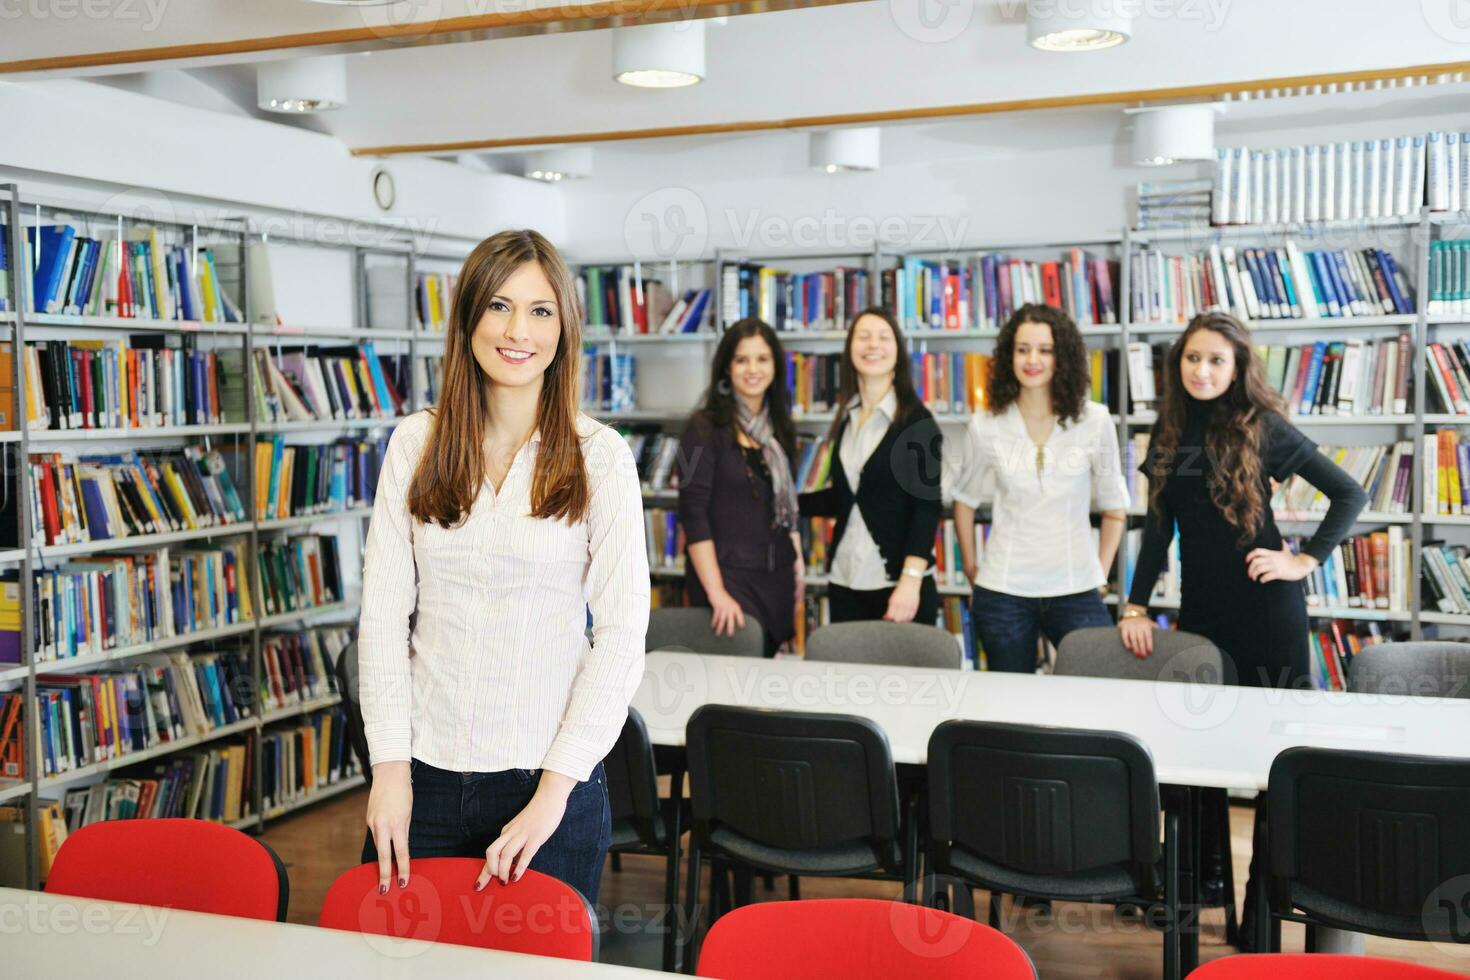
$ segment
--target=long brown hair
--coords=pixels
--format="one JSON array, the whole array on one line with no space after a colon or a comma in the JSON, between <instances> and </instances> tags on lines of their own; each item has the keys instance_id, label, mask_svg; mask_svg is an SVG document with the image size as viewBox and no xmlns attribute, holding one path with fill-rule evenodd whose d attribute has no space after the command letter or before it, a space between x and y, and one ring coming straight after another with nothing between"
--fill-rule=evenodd
<instances>
[{"instance_id":1,"label":"long brown hair","mask_svg":"<svg viewBox=\"0 0 1470 980\"><path fill-rule=\"evenodd\" d=\"M431 431L406 495L409 513L422 523L434 522L445 528L455 525L468 513L484 481L486 472L484 445L491 382L475 359L470 341L491 300L512 274L529 261L538 264L552 286L562 327L557 352L544 373L537 413L540 440L531 487L531 516L577 521L584 517L589 503L589 489L577 427L582 314L572 274L554 246L535 230L502 231L480 242L465 260L455 288L445 348L442 394L433 412Z\"/></svg>"},{"instance_id":2,"label":"long brown hair","mask_svg":"<svg viewBox=\"0 0 1470 980\"><path fill-rule=\"evenodd\" d=\"M856 326L866 316L878 317L890 327L895 338L897 351L892 387L897 399L897 412L890 424L898 431L899 423L913 411L924 407L917 395L912 379L912 368L905 337L892 313L882 307L870 307L858 313L849 324L839 367L839 389L837 395L834 417L827 436L835 448L836 438L847 418L849 402L859 393L858 380L852 352Z\"/></svg>"},{"instance_id":3,"label":"long brown hair","mask_svg":"<svg viewBox=\"0 0 1470 980\"><path fill-rule=\"evenodd\" d=\"M1050 385L1051 410L1063 424L1082 421L1091 389L1090 368L1086 344L1077 326L1067 313L1050 305L1031 303L1017 309L1000 330L989 368L988 413L999 416L1019 398L1020 386L1014 370L1014 348L1016 334L1023 323L1032 322L1048 326L1053 336L1054 372Z\"/></svg>"},{"instance_id":4,"label":"long brown hair","mask_svg":"<svg viewBox=\"0 0 1470 980\"><path fill-rule=\"evenodd\" d=\"M1239 544L1246 546L1263 525L1267 500L1262 485L1261 441L1268 415L1284 413L1281 399L1267 382L1264 367L1251 342L1250 334L1241 322L1229 314L1214 312L1196 315L1170 349L1164 369L1164 401L1151 451L1156 478L1150 481L1150 506L1158 506L1168 467L1172 465L1185 426L1188 403L1194 399L1185 391L1181 376L1182 356L1191 337L1205 329L1226 338L1234 352L1235 370L1231 385L1211 404L1214 414L1206 429L1204 449L1213 472L1208 486L1212 502L1239 533Z\"/></svg>"},{"instance_id":5,"label":"long brown hair","mask_svg":"<svg viewBox=\"0 0 1470 980\"><path fill-rule=\"evenodd\" d=\"M740 342L750 337L759 337L766 343L772 355L774 376L764 400L773 434L789 459L795 459L796 433L791 417L786 376L787 363L783 347L776 332L762 320L753 317L740 320L726 329L717 347L712 364L710 385L705 394L703 408L716 428L727 428L735 425L738 414L730 379L731 365Z\"/></svg>"}]
</instances>

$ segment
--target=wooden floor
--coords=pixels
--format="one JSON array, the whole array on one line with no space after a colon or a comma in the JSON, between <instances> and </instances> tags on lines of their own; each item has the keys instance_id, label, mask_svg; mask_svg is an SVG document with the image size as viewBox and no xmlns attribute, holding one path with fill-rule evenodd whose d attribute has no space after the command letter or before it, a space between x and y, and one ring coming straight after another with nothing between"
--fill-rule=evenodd
<instances>
[{"instance_id":1,"label":"wooden floor","mask_svg":"<svg viewBox=\"0 0 1470 980\"><path fill-rule=\"evenodd\" d=\"M1020 918L1007 930L1031 956L1042 978L1098 978L1102 980L1143 980L1160 977L1160 935L1116 917L1109 908L1057 904L1051 916L1014 912ZM336 875L359 861L367 790L357 790L271 824L263 837L287 865L291 888L289 917L292 922L314 923L326 892ZM605 873L600 903L619 913L619 923L653 916L662 899L663 861L657 858L624 857L622 871ZM1461 957L1441 952L1431 945L1368 938L1368 954L1407 960L1470 976L1470 949ZM897 897L897 884L808 878L801 881L803 897ZM627 937L633 930L624 927L622 936L609 936L603 945L608 958L645 965L657 962L656 942L646 936ZM1236 887L1243 890L1249 857L1252 810L1236 807L1231 814ZM1223 944L1223 920L1220 912L1207 912L1201 946L1202 962L1235 952ZM1284 930L1284 949L1301 950L1301 927L1288 925ZM778 882L777 892L766 893L757 884L755 901L785 897L784 886Z\"/></svg>"}]
</instances>

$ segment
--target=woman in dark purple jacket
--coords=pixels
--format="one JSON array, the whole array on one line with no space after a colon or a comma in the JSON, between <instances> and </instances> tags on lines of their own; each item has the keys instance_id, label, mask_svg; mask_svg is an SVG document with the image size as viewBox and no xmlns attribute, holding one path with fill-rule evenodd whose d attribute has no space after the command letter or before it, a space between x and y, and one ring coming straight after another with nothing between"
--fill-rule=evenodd
<instances>
[{"instance_id":1,"label":"woman in dark purple jacket","mask_svg":"<svg viewBox=\"0 0 1470 980\"><path fill-rule=\"evenodd\" d=\"M750 317L731 326L722 337L715 354L710 385L701 408L693 414L682 436L679 459L679 517L686 536L687 557L686 588L691 605L712 608L711 626L717 634L730 635L752 616L764 630L767 655L795 635L795 617L804 585L794 476L795 432L791 420L785 381L785 356L774 330L762 321Z\"/></svg>"}]
</instances>

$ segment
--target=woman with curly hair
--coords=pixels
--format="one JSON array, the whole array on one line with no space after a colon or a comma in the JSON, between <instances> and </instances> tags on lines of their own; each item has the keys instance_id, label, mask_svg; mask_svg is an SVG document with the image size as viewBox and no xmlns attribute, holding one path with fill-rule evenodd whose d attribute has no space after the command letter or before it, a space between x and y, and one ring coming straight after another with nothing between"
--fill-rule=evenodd
<instances>
[{"instance_id":1,"label":"woman with curly hair","mask_svg":"<svg viewBox=\"0 0 1470 980\"><path fill-rule=\"evenodd\" d=\"M1128 496L1120 467L1117 435L1106 407L1088 401L1090 381L1086 347L1078 329L1066 312L1046 305L1028 304L1017 310L1000 331L990 369L988 409L973 416L968 429L968 459L954 493L956 527L966 574L973 586L974 623L990 671L1034 672L1040 635L1055 643L1074 629L1113 623L1100 595L1123 535ZM993 484L992 525L981 562L975 554L974 515L982 499L990 497ZM1089 514L1095 509L1102 514L1101 545L1092 547Z\"/></svg>"},{"instance_id":2,"label":"woman with curly hair","mask_svg":"<svg viewBox=\"0 0 1470 980\"><path fill-rule=\"evenodd\" d=\"M1120 621L1123 642L1137 657L1151 654L1153 624L1147 615L1147 604L1177 525L1183 572L1179 628L1207 637L1227 655L1242 686L1283 687L1309 683L1307 612L1300 582L1337 547L1368 500L1364 489L1286 420L1245 327L1226 313L1196 315L1170 350L1164 372L1164 404L1152 432L1149 457L1140 468L1150 479L1149 513L1128 603ZM1283 481L1297 473L1330 499L1330 507L1317 532L1298 554L1286 547L1270 513L1271 479Z\"/></svg>"}]
</instances>

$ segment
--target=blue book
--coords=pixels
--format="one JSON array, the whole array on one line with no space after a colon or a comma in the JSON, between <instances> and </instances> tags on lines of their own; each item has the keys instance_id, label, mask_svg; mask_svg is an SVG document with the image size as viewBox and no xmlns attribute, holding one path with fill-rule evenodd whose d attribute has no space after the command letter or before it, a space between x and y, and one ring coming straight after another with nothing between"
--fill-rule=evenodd
<instances>
[{"instance_id":1,"label":"blue book","mask_svg":"<svg viewBox=\"0 0 1470 980\"><path fill-rule=\"evenodd\" d=\"M1345 254L1342 250L1336 250L1329 253L1332 261L1332 266L1343 295L1348 298L1348 305L1365 302L1366 298L1361 294L1348 266ZM1354 314L1367 315L1357 310L1352 310Z\"/></svg>"},{"instance_id":2,"label":"blue book","mask_svg":"<svg viewBox=\"0 0 1470 980\"><path fill-rule=\"evenodd\" d=\"M1384 267L1385 278L1388 286L1393 295L1396 310L1401 313L1411 313L1416 312L1412 294L1401 289L1400 271L1395 258L1392 253L1379 249L1379 255Z\"/></svg>"},{"instance_id":3,"label":"blue book","mask_svg":"<svg viewBox=\"0 0 1470 980\"><path fill-rule=\"evenodd\" d=\"M1277 317L1275 304L1264 280L1255 249L1243 249L1242 253L1258 304L1258 314L1261 319Z\"/></svg>"},{"instance_id":4,"label":"blue book","mask_svg":"<svg viewBox=\"0 0 1470 980\"><path fill-rule=\"evenodd\" d=\"M1334 281L1328 271L1328 263L1324 260L1322 251L1316 250L1306 253L1311 263L1311 267L1316 276L1319 290L1323 297L1330 316L1335 317L1343 316L1338 294L1334 287Z\"/></svg>"},{"instance_id":5,"label":"blue book","mask_svg":"<svg viewBox=\"0 0 1470 980\"><path fill-rule=\"evenodd\" d=\"M33 277L33 295L35 308L38 312L51 313L61 312L57 296L67 256L75 237L75 229L68 225L56 226L37 227L33 236L33 247L36 251L36 265Z\"/></svg>"},{"instance_id":6,"label":"blue book","mask_svg":"<svg viewBox=\"0 0 1470 980\"><path fill-rule=\"evenodd\" d=\"M1326 350L1326 341L1319 340L1314 343L1308 372L1298 409L1298 415L1308 415L1312 413L1312 409L1316 399L1316 391L1320 380L1323 362Z\"/></svg>"}]
</instances>

